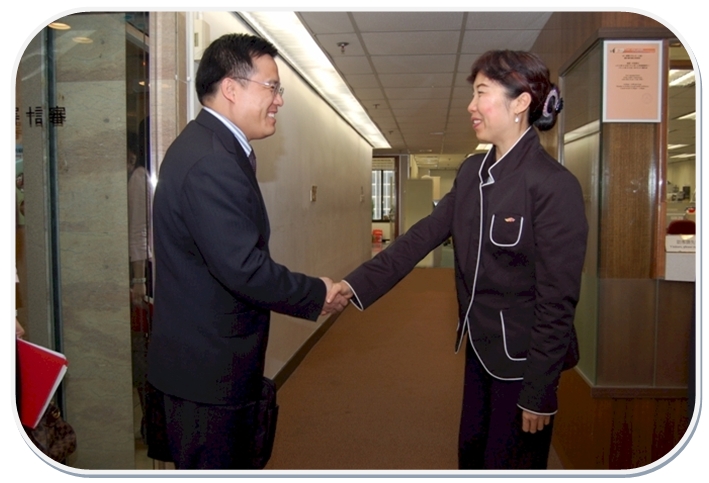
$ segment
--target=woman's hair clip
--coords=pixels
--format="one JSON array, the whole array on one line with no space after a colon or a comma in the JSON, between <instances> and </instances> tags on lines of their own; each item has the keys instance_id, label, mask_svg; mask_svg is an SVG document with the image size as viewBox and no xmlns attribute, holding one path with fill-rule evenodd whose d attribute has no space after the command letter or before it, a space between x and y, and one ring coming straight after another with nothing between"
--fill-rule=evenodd
<instances>
[{"instance_id":1,"label":"woman's hair clip","mask_svg":"<svg viewBox=\"0 0 709 483\"><path fill-rule=\"evenodd\" d=\"M550 90L544 103L543 110L543 117L552 117L553 113L558 113L562 110L563 106L563 98L560 97L560 92L556 86L552 86Z\"/></svg>"}]
</instances>

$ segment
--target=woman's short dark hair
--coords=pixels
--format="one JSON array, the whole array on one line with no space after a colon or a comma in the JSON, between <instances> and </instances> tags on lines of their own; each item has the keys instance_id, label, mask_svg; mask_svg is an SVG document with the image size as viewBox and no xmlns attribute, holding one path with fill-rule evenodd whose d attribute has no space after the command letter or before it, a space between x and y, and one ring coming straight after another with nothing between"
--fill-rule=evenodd
<instances>
[{"instance_id":1,"label":"woman's short dark hair","mask_svg":"<svg viewBox=\"0 0 709 483\"><path fill-rule=\"evenodd\" d=\"M541 131L549 130L555 125L558 112L562 109L562 103L557 86L550 81L549 69L537 55L529 52L505 50L493 50L482 54L472 65L471 75L466 79L473 84L479 72L502 85L506 90L509 98L513 99L525 92L529 93L532 98L528 113L528 121L530 125L534 125Z\"/></svg>"},{"instance_id":2,"label":"woman's short dark hair","mask_svg":"<svg viewBox=\"0 0 709 483\"><path fill-rule=\"evenodd\" d=\"M239 77L248 78L254 69L252 59L267 55L274 57L278 54L277 49L269 42L260 37L244 34L225 34L214 41L204 50L196 75L196 90L199 102L204 104L203 100L216 93L216 87L221 80L227 77Z\"/></svg>"}]
</instances>

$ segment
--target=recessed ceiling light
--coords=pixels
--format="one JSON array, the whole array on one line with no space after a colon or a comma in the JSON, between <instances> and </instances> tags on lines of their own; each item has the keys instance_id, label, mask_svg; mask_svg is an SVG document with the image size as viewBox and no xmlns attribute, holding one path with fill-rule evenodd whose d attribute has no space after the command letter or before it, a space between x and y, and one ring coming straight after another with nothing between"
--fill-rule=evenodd
<instances>
[{"instance_id":1,"label":"recessed ceiling light","mask_svg":"<svg viewBox=\"0 0 709 483\"><path fill-rule=\"evenodd\" d=\"M688 144L669 144L667 149L670 150L678 149L684 147L688 146Z\"/></svg>"},{"instance_id":2,"label":"recessed ceiling light","mask_svg":"<svg viewBox=\"0 0 709 483\"><path fill-rule=\"evenodd\" d=\"M315 90L327 102L364 137L374 149L390 149L390 145L378 127L371 119L361 104L354 96L328 57L316 43L300 21L294 12L264 11L260 12L239 12L239 16L257 32L276 46L282 59L291 64L294 68Z\"/></svg>"},{"instance_id":3,"label":"recessed ceiling light","mask_svg":"<svg viewBox=\"0 0 709 483\"><path fill-rule=\"evenodd\" d=\"M696 111L677 118L677 120L696 120L696 112Z\"/></svg>"},{"instance_id":4,"label":"recessed ceiling light","mask_svg":"<svg viewBox=\"0 0 709 483\"><path fill-rule=\"evenodd\" d=\"M50 28L58 30L68 30L72 28L68 25L68 24L60 22L53 22L48 25L49 29Z\"/></svg>"},{"instance_id":5,"label":"recessed ceiling light","mask_svg":"<svg viewBox=\"0 0 709 483\"><path fill-rule=\"evenodd\" d=\"M671 156L672 159L681 159L692 158L696 156L696 154L694 153L686 153L684 154L680 154Z\"/></svg>"},{"instance_id":6,"label":"recessed ceiling light","mask_svg":"<svg viewBox=\"0 0 709 483\"><path fill-rule=\"evenodd\" d=\"M76 36L78 37L73 37L72 40L77 43L84 44L88 44L93 43L93 40L91 38L83 36Z\"/></svg>"},{"instance_id":7,"label":"recessed ceiling light","mask_svg":"<svg viewBox=\"0 0 709 483\"><path fill-rule=\"evenodd\" d=\"M486 151L491 149L492 148L492 144L488 143L481 143L474 149L477 151Z\"/></svg>"}]
</instances>

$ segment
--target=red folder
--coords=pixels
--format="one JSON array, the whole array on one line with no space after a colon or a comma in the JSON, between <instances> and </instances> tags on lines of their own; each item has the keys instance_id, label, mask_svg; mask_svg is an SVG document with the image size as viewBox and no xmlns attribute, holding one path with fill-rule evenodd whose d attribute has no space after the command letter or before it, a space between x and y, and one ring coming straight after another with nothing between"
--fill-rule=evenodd
<instances>
[{"instance_id":1,"label":"red folder","mask_svg":"<svg viewBox=\"0 0 709 483\"><path fill-rule=\"evenodd\" d=\"M17 339L17 355L20 398L20 405L18 409L21 421L23 425L33 429L36 427L47 408L55 392L67 370L68 363L66 357L60 353L26 341L22 339Z\"/></svg>"}]
</instances>

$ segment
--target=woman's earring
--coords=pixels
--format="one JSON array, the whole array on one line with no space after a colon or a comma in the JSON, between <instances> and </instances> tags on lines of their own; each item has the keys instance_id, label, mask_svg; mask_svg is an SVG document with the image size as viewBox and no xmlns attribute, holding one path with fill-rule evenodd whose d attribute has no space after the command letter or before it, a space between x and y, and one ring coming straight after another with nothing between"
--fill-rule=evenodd
<instances>
[{"instance_id":1,"label":"woman's earring","mask_svg":"<svg viewBox=\"0 0 709 483\"><path fill-rule=\"evenodd\" d=\"M519 115L516 115L515 118L515 123L519 123Z\"/></svg>"}]
</instances>

